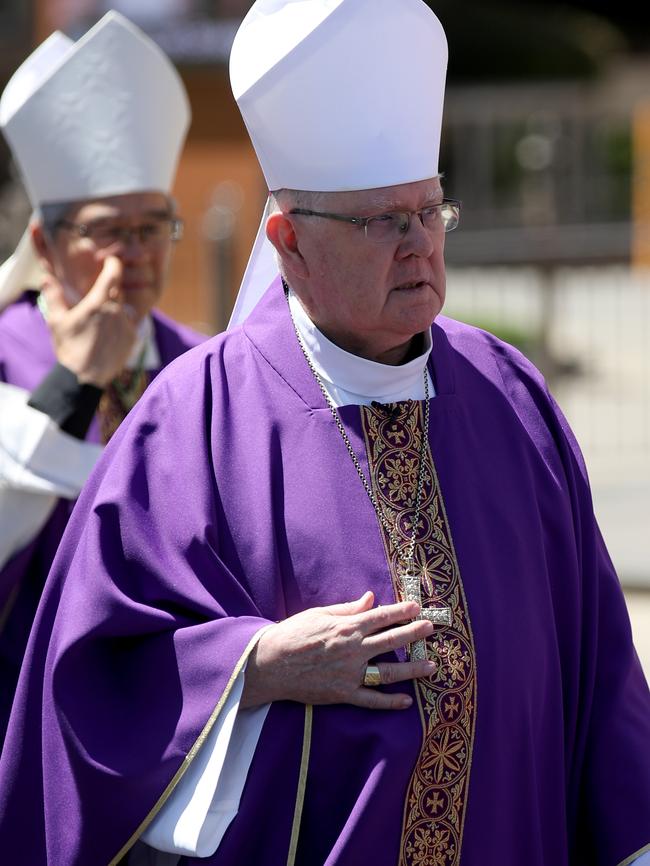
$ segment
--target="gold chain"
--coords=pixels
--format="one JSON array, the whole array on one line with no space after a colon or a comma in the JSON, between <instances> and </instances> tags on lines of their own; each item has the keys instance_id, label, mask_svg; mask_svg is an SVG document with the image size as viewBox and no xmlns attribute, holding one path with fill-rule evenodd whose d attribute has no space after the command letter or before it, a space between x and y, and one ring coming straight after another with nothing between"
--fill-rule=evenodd
<instances>
[{"instance_id":1,"label":"gold chain","mask_svg":"<svg viewBox=\"0 0 650 866\"><path fill-rule=\"evenodd\" d=\"M367 480L334 404L312 362L289 307L292 322L298 341L308 365L326 401L336 425L342 437L362 484L381 523L387 532L397 554L407 564L407 570L411 570L414 556L417 531L421 509L422 492L424 485L424 478L425 456L429 430L429 391L427 370L425 365L424 374L424 382L425 404L423 437L420 445L418 477L412 535L405 557L400 550L400 540L397 535L395 526L391 526L383 510L380 506L370 485ZM287 301L289 288L283 278L283 284Z\"/></svg>"}]
</instances>

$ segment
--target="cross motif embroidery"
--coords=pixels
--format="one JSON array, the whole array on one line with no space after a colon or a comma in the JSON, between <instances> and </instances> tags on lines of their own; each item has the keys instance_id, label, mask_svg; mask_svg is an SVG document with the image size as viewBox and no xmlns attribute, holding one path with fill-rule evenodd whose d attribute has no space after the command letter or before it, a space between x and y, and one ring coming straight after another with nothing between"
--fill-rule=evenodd
<instances>
[{"instance_id":1,"label":"cross motif embroidery","mask_svg":"<svg viewBox=\"0 0 650 866\"><path fill-rule=\"evenodd\" d=\"M450 607L422 607L422 600L420 575L410 567L401 577L404 601L415 601L420 605L421 609L419 616L415 618L419 620L427 619L435 625L452 626L452 613ZM414 661L427 659L425 639L421 639L410 644L410 659Z\"/></svg>"},{"instance_id":2,"label":"cross motif embroidery","mask_svg":"<svg viewBox=\"0 0 650 866\"><path fill-rule=\"evenodd\" d=\"M410 659L423 658L430 653L442 667L435 675L413 681L422 724L423 742L405 795L399 866L413 866L434 862L440 866L460 866L476 715L476 683L475 652L465 595L431 450L427 449L422 508L423 520L417 524L417 562L403 530L416 523L412 487L391 476L392 462L419 453L422 406L406 402L399 405L397 415L389 418L373 407L363 407L361 413L372 487L379 504L394 516L394 524L403 529L396 545L383 523L383 540L396 598L414 600L421 609L420 618L431 618L436 624L436 632L428 640L410 648ZM387 433L387 429L399 422L407 437L396 443ZM445 595L438 597L435 588L439 580Z\"/></svg>"}]
</instances>

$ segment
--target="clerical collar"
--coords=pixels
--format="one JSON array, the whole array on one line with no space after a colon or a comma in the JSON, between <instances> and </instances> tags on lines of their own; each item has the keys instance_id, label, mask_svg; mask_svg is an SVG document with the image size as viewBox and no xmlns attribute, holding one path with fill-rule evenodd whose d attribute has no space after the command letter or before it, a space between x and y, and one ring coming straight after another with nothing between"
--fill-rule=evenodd
<instances>
[{"instance_id":1,"label":"clerical collar","mask_svg":"<svg viewBox=\"0 0 650 866\"><path fill-rule=\"evenodd\" d=\"M158 369L161 365L160 355L156 343L154 325L151 316L146 315L139 324L136 343L126 364L126 369L134 369L141 363L143 369L148 370Z\"/></svg>"},{"instance_id":2,"label":"clerical collar","mask_svg":"<svg viewBox=\"0 0 650 866\"><path fill-rule=\"evenodd\" d=\"M423 335L424 351L410 362L396 366L377 363L345 351L327 338L311 321L294 292L290 288L288 299L291 312L297 329L313 364L332 400L338 406L351 404L368 405L373 402L388 403L409 399L424 399L423 373L432 348L431 332L427 330ZM430 397L435 395L433 383L429 377Z\"/></svg>"}]
</instances>

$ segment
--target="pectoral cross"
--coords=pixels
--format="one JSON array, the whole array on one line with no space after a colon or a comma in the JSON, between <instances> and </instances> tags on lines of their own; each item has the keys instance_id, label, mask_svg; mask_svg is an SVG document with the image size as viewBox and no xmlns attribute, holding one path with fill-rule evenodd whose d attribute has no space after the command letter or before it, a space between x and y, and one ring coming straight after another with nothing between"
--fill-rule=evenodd
<instances>
[{"instance_id":1,"label":"pectoral cross","mask_svg":"<svg viewBox=\"0 0 650 866\"><path fill-rule=\"evenodd\" d=\"M421 583L419 574L411 565L401 577L403 590L403 601L416 601L421 607L420 614L416 619L421 620L426 619L437 625L451 626L452 620L452 613L450 607L422 607ZM410 659L414 661L427 659L425 639L421 639L410 644Z\"/></svg>"}]
</instances>

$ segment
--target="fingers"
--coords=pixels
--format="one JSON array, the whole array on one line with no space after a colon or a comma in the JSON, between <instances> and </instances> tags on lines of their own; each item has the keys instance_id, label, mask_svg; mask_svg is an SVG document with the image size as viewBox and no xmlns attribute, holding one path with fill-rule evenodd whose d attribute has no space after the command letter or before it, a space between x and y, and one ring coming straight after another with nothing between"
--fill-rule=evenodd
<instances>
[{"instance_id":1,"label":"fingers","mask_svg":"<svg viewBox=\"0 0 650 866\"><path fill-rule=\"evenodd\" d=\"M362 597L354 601L325 606L323 610L334 615L349 616L360 613L358 625L364 634L371 634L416 617L420 611L419 605L415 602L400 602L373 608L374 600L374 594L368 590Z\"/></svg>"},{"instance_id":2,"label":"fingers","mask_svg":"<svg viewBox=\"0 0 650 866\"><path fill-rule=\"evenodd\" d=\"M43 281L41 292L45 300L49 317L56 317L66 313L70 308L66 298L64 289L60 282L52 275L47 275Z\"/></svg>"},{"instance_id":3,"label":"fingers","mask_svg":"<svg viewBox=\"0 0 650 866\"><path fill-rule=\"evenodd\" d=\"M380 678L380 685L389 685L418 678L434 676L438 669L438 665L435 661L429 660L424 661L398 662L380 662L376 664ZM374 686L371 688L378 688Z\"/></svg>"},{"instance_id":4,"label":"fingers","mask_svg":"<svg viewBox=\"0 0 650 866\"><path fill-rule=\"evenodd\" d=\"M410 694L383 692L376 687L366 687L360 686L351 699L350 703L364 708L378 710L397 710L409 708L413 701ZM381 663L377 664L382 685L388 685L415 679L434 676L439 666L433 661L418 661L416 662L394 663Z\"/></svg>"},{"instance_id":5,"label":"fingers","mask_svg":"<svg viewBox=\"0 0 650 866\"><path fill-rule=\"evenodd\" d=\"M409 601L380 606L363 613L359 618L359 626L363 633L367 635L386 629L414 618L420 613L420 606L415 602Z\"/></svg>"},{"instance_id":6,"label":"fingers","mask_svg":"<svg viewBox=\"0 0 650 866\"><path fill-rule=\"evenodd\" d=\"M362 642L364 649L370 657L394 650L416 641L430 636L434 631L435 626L428 620L417 620L409 623L391 628L378 634L373 634L365 637Z\"/></svg>"},{"instance_id":7,"label":"fingers","mask_svg":"<svg viewBox=\"0 0 650 866\"><path fill-rule=\"evenodd\" d=\"M413 701L412 697L406 694L400 693L388 693L369 688L360 687L349 702L350 704L372 710L402 710L407 709L412 705Z\"/></svg>"},{"instance_id":8,"label":"fingers","mask_svg":"<svg viewBox=\"0 0 650 866\"><path fill-rule=\"evenodd\" d=\"M116 256L109 255L105 259L101 270L94 284L78 306L96 310L108 301L112 301L118 304L122 303L122 294L121 285L123 273L123 262Z\"/></svg>"},{"instance_id":9,"label":"fingers","mask_svg":"<svg viewBox=\"0 0 650 866\"><path fill-rule=\"evenodd\" d=\"M359 600L330 606L322 609L330 615L347 617L346 622L361 638L364 652L371 656L391 651L432 634L435 628L429 620L413 620L420 613L420 606L415 602L401 602L373 608L374 596L369 590Z\"/></svg>"},{"instance_id":10,"label":"fingers","mask_svg":"<svg viewBox=\"0 0 650 866\"><path fill-rule=\"evenodd\" d=\"M328 606L322 609L333 615L350 616L356 614L362 613L371 609L374 603L374 595L371 591L367 591L358 599L350 602L340 603Z\"/></svg>"},{"instance_id":11,"label":"fingers","mask_svg":"<svg viewBox=\"0 0 650 866\"><path fill-rule=\"evenodd\" d=\"M402 623L415 617L419 614L420 608L416 602L402 602L373 608L374 600L374 594L368 590L362 597L354 601L325 606L322 610L333 616L349 616L358 615L357 625L361 633L366 635L389 628L398 623Z\"/></svg>"}]
</instances>

